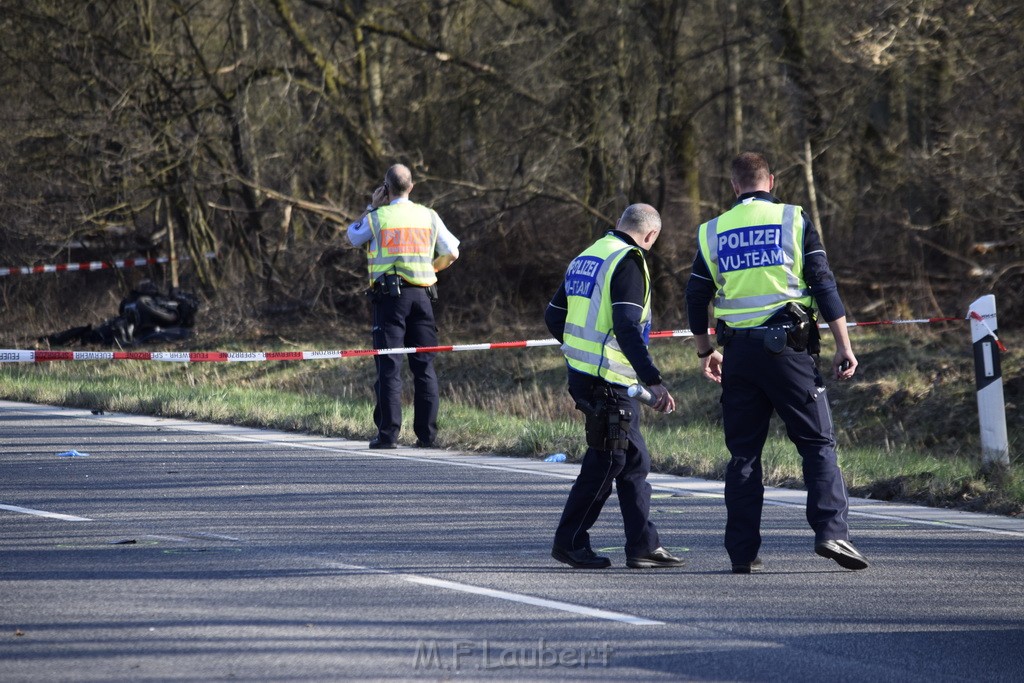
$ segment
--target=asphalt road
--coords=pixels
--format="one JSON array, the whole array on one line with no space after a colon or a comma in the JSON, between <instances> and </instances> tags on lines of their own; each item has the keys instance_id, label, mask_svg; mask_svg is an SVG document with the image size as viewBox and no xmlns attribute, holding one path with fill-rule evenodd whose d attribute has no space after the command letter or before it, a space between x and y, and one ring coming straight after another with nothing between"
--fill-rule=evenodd
<instances>
[{"instance_id":1,"label":"asphalt road","mask_svg":"<svg viewBox=\"0 0 1024 683\"><path fill-rule=\"evenodd\" d=\"M241 428L0 402L0 681L303 680L550 680L1021 681L1024 677L1024 521L854 500L851 517L854 541L873 563L865 572L849 572L814 554L798 491L773 491L764 517L763 575L732 576L721 542L725 516L720 483L656 475L653 514L666 545L691 561L685 570L625 569L620 518L613 495L592 536L614 561L611 570L572 571L549 558L551 535L577 466L426 450L367 451L366 443ZM72 448L89 456L57 456Z\"/></svg>"}]
</instances>

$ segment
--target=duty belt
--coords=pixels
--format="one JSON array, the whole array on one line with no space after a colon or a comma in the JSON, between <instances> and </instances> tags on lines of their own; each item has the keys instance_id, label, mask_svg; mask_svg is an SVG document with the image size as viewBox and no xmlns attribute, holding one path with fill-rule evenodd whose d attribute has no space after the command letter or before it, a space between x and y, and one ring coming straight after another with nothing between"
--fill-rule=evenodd
<instances>
[{"instance_id":1,"label":"duty belt","mask_svg":"<svg viewBox=\"0 0 1024 683\"><path fill-rule=\"evenodd\" d=\"M801 351L806 347L794 342L791 334L797 327L791 323L738 329L726 327L723 334L719 335L718 342L724 346L734 337L745 337L752 340L761 341L765 349L772 354L779 354L788 346L793 349Z\"/></svg>"},{"instance_id":2,"label":"duty belt","mask_svg":"<svg viewBox=\"0 0 1024 683\"><path fill-rule=\"evenodd\" d=\"M779 325L764 326L751 328L737 328L727 327L727 336L746 337L756 340L763 340L768 334L770 330L781 330L787 333L796 327L791 324L781 324Z\"/></svg>"}]
</instances>

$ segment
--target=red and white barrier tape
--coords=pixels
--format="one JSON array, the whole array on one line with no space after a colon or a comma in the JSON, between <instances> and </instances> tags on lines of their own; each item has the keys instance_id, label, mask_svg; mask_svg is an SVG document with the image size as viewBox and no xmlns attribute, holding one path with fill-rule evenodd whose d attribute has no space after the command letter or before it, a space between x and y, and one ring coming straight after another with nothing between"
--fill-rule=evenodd
<instances>
[{"instance_id":1,"label":"red and white barrier tape","mask_svg":"<svg viewBox=\"0 0 1024 683\"><path fill-rule=\"evenodd\" d=\"M960 321L962 318L952 317L931 317L933 318L898 320L872 321L864 322L848 322L847 327L890 325L919 324ZM821 324L817 326L823 330L828 328L828 324Z\"/></svg>"},{"instance_id":2,"label":"red and white barrier tape","mask_svg":"<svg viewBox=\"0 0 1024 683\"><path fill-rule=\"evenodd\" d=\"M1001 352L1007 352L1007 350L1003 343L1001 342L995 332L982 315L974 311L970 311L968 318L976 321L982 325L989 332Z\"/></svg>"},{"instance_id":3,"label":"red and white barrier tape","mask_svg":"<svg viewBox=\"0 0 1024 683\"><path fill-rule=\"evenodd\" d=\"M148 265L168 263L171 259L167 257L125 259L110 261L98 261L17 267L0 267L0 277L11 275L25 275L47 273L84 271L91 271L107 269L139 267ZM208 259L215 258L216 254L208 251L204 256ZM191 259L186 256L181 256L178 260L183 262Z\"/></svg>"},{"instance_id":4,"label":"red and white barrier tape","mask_svg":"<svg viewBox=\"0 0 1024 683\"><path fill-rule=\"evenodd\" d=\"M177 362L187 363L208 362L241 362L326 360L367 356L488 350L551 346L561 345L554 339L505 342L378 349L315 351L253 352L154 352L132 351L70 351L34 350L0 350L0 363L35 363L51 361L126 360ZM915 320L899 320L847 323L847 327L885 325L918 324L957 321L961 318L930 318ZM653 331L649 336L653 339L694 336L690 330Z\"/></svg>"}]
</instances>

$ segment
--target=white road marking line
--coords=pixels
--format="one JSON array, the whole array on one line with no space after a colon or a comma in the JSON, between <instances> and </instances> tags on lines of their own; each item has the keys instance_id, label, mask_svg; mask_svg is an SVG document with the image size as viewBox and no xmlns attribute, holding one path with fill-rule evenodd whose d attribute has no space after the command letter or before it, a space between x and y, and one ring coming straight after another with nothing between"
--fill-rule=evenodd
<instances>
[{"instance_id":1,"label":"white road marking line","mask_svg":"<svg viewBox=\"0 0 1024 683\"><path fill-rule=\"evenodd\" d=\"M350 570L361 573L384 574L411 583L441 588L552 609L608 620L637 625L665 625L665 622L604 610L526 595L422 576L335 562L327 563L330 568Z\"/></svg>"},{"instance_id":2,"label":"white road marking line","mask_svg":"<svg viewBox=\"0 0 1024 683\"><path fill-rule=\"evenodd\" d=\"M0 509L8 510L14 512L69 521L93 521L89 518L76 516L34 509L4 504L0 504Z\"/></svg>"},{"instance_id":3,"label":"white road marking line","mask_svg":"<svg viewBox=\"0 0 1024 683\"><path fill-rule=\"evenodd\" d=\"M893 514L882 514L855 510L851 508L848 515L856 515L869 518L900 522L943 527L949 529L986 533L1016 537L1024 537L1024 534L1015 531L992 528L973 527L961 522L938 519L931 520L925 519L910 519Z\"/></svg>"},{"instance_id":4,"label":"white road marking line","mask_svg":"<svg viewBox=\"0 0 1024 683\"><path fill-rule=\"evenodd\" d=\"M85 411L61 408L56 410L74 418L97 419L109 422L177 429L214 435L228 439L362 456L529 474L550 478L575 479L577 473L564 471L569 467L554 463L546 463L543 468L527 466L485 464L478 461L489 457L472 454L477 462L455 460L455 455L431 457L393 454L367 450L363 447L346 447L327 445L333 439L309 435L283 434L275 430L261 430L253 428L187 421L173 418L158 418L146 416L114 415L94 416ZM975 513L962 513L961 519L956 511L944 511L949 517L940 520L925 517L920 513L904 515L897 513L866 512L852 499L849 515L900 521L912 524L943 527L948 529L1024 538L1024 532L1012 529L999 528L1000 524L985 526L971 518ZM699 497L721 498L723 494L709 489L722 486L717 482L703 481L670 483L651 475L652 490L682 492ZM0 405L17 412L53 414L54 407L0 401ZM806 503L792 498L792 494L806 494L801 491L780 491L784 500L765 499L765 504L787 507L802 507Z\"/></svg>"},{"instance_id":5,"label":"white road marking line","mask_svg":"<svg viewBox=\"0 0 1024 683\"><path fill-rule=\"evenodd\" d=\"M621 613L581 606L568 603L497 590L474 586L450 581L412 575L399 575L403 580L412 583L444 588L456 591L480 595L583 615L608 620L637 625L664 625L665 622L658 621Z\"/></svg>"}]
</instances>

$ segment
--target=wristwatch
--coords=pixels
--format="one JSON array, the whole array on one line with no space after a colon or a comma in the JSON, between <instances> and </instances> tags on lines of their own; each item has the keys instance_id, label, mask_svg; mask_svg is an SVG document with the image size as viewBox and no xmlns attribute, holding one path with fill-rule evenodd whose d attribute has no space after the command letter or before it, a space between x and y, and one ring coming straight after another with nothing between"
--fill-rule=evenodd
<instances>
[{"instance_id":1,"label":"wristwatch","mask_svg":"<svg viewBox=\"0 0 1024 683\"><path fill-rule=\"evenodd\" d=\"M697 351L697 357L701 359L707 358L712 355L715 351L714 347L705 352Z\"/></svg>"}]
</instances>

